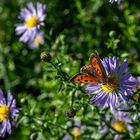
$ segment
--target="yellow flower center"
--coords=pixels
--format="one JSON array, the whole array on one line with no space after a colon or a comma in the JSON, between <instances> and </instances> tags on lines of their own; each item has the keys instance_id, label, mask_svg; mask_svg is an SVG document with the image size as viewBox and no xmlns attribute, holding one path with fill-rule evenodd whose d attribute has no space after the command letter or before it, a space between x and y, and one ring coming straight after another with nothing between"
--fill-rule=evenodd
<instances>
[{"instance_id":1,"label":"yellow flower center","mask_svg":"<svg viewBox=\"0 0 140 140\"><path fill-rule=\"evenodd\" d=\"M103 90L108 93L115 91L117 89L115 87L107 83L107 84L101 86L102 90Z\"/></svg>"},{"instance_id":2,"label":"yellow flower center","mask_svg":"<svg viewBox=\"0 0 140 140\"><path fill-rule=\"evenodd\" d=\"M116 77L114 76L109 76L106 84L101 85L102 90L103 90L108 93L110 93L116 91L118 86L118 81Z\"/></svg>"},{"instance_id":3,"label":"yellow flower center","mask_svg":"<svg viewBox=\"0 0 140 140\"><path fill-rule=\"evenodd\" d=\"M38 25L39 21L37 17L35 16L33 16L31 17L25 21L26 26L29 28L29 29L34 27Z\"/></svg>"},{"instance_id":4,"label":"yellow flower center","mask_svg":"<svg viewBox=\"0 0 140 140\"><path fill-rule=\"evenodd\" d=\"M112 123L112 127L117 131L121 133L122 132L126 132L127 128L125 123L119 120L117 120Z\"/></svg>"},{"instance_id":5,"label":"yellow flower center","mask_svg":"<svg viewBox=\"0 0 140 140\"><path fill-rule=\"evenodd\" d=\"M77 128L74 128L73 135L75 138L79 137L81 133L79 128L75 127Z\"/></svg>"},{"instance_id":6,"label":"yellow flower center","mask_svg":"<svg viewBox=\"0 0 140 140\"><path fill-rule=\"evenodd\" d=\"M2 106L0 106L0 121L4 121L5 120L9 117L10 111L8 106L4 105Z\"/></svg>"},{"instance_id":7,"label":"yellow flower center","mask_svg":"<svg viewBox=\"0 0 140 140\"><path fill-rule=\"evenodd\" d=\"M34 40L34 42L36 45L37 46L41 43L41 39L40 35L37 35Z\"/></svg>"}]
</instances>

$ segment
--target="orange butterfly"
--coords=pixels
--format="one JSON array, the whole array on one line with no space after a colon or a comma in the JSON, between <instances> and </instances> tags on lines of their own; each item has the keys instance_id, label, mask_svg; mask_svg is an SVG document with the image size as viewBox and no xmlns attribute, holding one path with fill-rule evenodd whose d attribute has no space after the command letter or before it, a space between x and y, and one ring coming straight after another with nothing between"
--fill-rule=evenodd
<instances>
[{"instance_id":1,"label":"orange butterfly","mask_svg":"<svg viewBox=\"0 0 140 140\"><path fill-rule=\"evenodd\" d=\"M97 54L92 54L89 59L90 63L84 66L80 69L80 73L77 74L73 76L70 80L72 82L77 83L92 84L102 83L106 83L107 79L107 75L106 74L105 69L98 54L96 53Z\"/></svg>"}]
</instances>

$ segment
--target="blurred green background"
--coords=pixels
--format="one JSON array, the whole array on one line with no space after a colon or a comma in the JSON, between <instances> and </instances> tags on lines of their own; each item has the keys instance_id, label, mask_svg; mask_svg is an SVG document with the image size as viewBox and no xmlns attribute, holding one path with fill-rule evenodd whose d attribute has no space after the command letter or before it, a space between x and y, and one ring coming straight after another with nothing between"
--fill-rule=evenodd
<instances>
[{"instance_id":1,"label":"blurred green background","mask_svg":"<svg viewBox=\"0 0 140 140\"><path fill-rule=\"evenodd\" d=\"M17 121L17 126L13 130L11 135L7 135L4 139L11 140L29 140L27 139L36 140L62 140L65 135L69 132L71 133L72 126L67 130L67 123L70 122L80 121L87 128L79 139L81 140L102 139L100 132L98 132L97 127L99 124L99 120L98 109L88 103L91 96L82 93L84 86L76 86L76 88L69 82L69 78L80 71L81 66L87 64L89 56L97 50L102 58L109 56L115 56L119 57L121 62L125 59L127 59L129 64L129 68L133 75L136 76L140 75L140 57L139 53L140 49L140 1L132 0L125 0L119 5L116 3L111 4L108 0L69 0L65 1L55 0L39 1L47 5L46 11L47 17L45 21L45 26L41 28L45 33L45 44L34 49L30 49L27 44L19 43L19 37L15 32L15 24L20 22L18 18L21 8L26 7L28 0L1 0L0 5L0 88L6 92L6 91L10 89L17 100L17 106L22 109ZM41 62L40 53L46 51L50 53L52 57L52 62L55 66L55 67L49 63ZM69 109L74 109L76 114L75 118L68 118L65 112ZM131 138L133 137L140 138L139 129L136 134L132 134ZM112 139L112 134L104 137L104 139ZM33 0L32 3L36 4L37 1Z\"/></svg>"}]
</instances>

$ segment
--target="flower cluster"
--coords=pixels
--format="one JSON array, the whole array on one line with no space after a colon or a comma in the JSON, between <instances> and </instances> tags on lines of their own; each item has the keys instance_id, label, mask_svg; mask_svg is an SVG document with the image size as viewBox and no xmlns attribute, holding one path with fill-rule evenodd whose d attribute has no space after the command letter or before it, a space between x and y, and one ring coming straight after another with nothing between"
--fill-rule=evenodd
<instances>
[{"instance_id":1,"label":"flower cluster","mask_svg":"<svg viewBox=\"0 0 140 140\"><path fill-rule=\"evenodd\" d=\"M99 126L99 129L101 133L106 135L107 132L108 134L109 129L114 130L115 134L114 138L115 140L119 140L122 136L122 134L132 130L134 129L131 124L134 119L139 117L138 113L130 117L129 107L133 104L133 101L128 98L130 97L135 98L134 89L139 89L139 76L137 79L132 76L128 69L128 64L126 60L124 60L122 64L119 63L119 59L116 57L108 57L101 60L96 60L99 62L95 64L101 67L96 69L96 67L90 68L90 72L95 72L93 73L94 74L90 73L89 78L99 78L98 82L87 84L86 88L87 94L90 94L95 95L91 98L90 102L91 104L95 104L100 108L104 108L106 107L111 109L105 115L105 117ZM94 61L90 63L94 65ZM101 73L104 73L104 76L101 75ZM104 78L102 81L102 76Z\"/></svg>"},{"instance_id":2,"label":"flower cluster","mask_svg":"<svg viewBox=\"0 0 140 140\"><path fill-rule=\"evenodd\" d=\"M30 48L33 48L41 44L44 44L44 32L40 30L40 28L43 24L44 26L44 22L46 15L45 11L46 9L46 5L42 4L38 2L35 8L33 4L33 3L30 2L27 6L27 8L25 8L21 9L20 15L19 18L23 23L16 24L16 31L17 35L23 35L20 37L20 41L24 43L28 43Z\"/></svg>"},{"instance_id":3,"label":"flower cluster","mask_svg":"<svg viewBox=\"0 0 140 140\"><path fill-rule=\"evenodd\" d=\"M130 123L133 123L129 112L122 111L126 108L128 109L130 102L128 97L132 96L138 100L136 96L134 96L133 89L136 88L140 88L140 77L136 80L131 74L128 69L128 64L125 59L121 65L117 57L108 57L101 60L95 59L100 63L95 63L99 66L91 66L95 64L91 64L85 66L88 72L82 73L78 75L81 79L76 79L79 80L86 82L90 79L93 83L87 84L86 89L88 95L93 95L90 101L91 104L96 104L100 108L106 108L104 107L110 108L109 114L105 114L105 118L100 122L99 129L102 134L106 134L110 129L117 133L115 133L114 139L120 139L123 133L125 133L134 129ZM44 44L44 33L41 29L41 25L43 27L46 16L45 9L46 11L46 5L38 2L35 7L30 1L26 8L21 9L19 19L23 22L16 25L16 34L21 35L20 42L27 43L30 48L34 48L40 45L40 44ZM0 137L4 137L7 133L11 133L12 122L18 114L19 110L16 106L16 100L12 96L10 91L8 91L7 96L7 102L2 91L0 91L0 119L1 123L0 130ZM76 139L80 137L82 133L84 133L85 128L78 121L78 124L70 124L66 129L70 131L64 136L63 140L67 140L72 138ZM41 59L45 61L49 61L51 59L49 55L45 52L41 54ZM75 115L75 110L67 110L66 114L69 118L73 118ZM122 0L109 0L110 4L116 2L120 4ZM140 114L137 114L136 118L140 117ZM85 81L83 79L85 76Z\"/></svg>"},{"instance_id":4,"label":"flower cluster","mask_svg":"<svg viewBox=\"0 0 140 140\"><path fill-rule=\"evenodd\" d=\"M14 121L16 120L14 120L17 115L19 111L19 110L20 109L16 108L16 101L17 100L13 99L13 97L10 91L8 91L7 96L7 100L6 100L2 91L0 89L0 137L4 137L6 134L7 133L11 134L11 128L13 123L14 125Z\"/></svg>"}]
</instances>

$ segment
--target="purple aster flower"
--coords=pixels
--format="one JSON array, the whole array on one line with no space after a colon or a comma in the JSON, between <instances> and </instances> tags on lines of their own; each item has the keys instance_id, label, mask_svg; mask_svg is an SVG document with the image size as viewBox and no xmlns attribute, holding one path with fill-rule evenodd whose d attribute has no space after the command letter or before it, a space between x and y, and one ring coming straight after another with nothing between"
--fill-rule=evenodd
<instances>
[{"instance_id":1,"label":"purple aster flower","mask_svg":"<svg viewBox=\"0 0 140 140\"><path fill-rule=\"evenodd\" d=\"M140 87L140 76L135 77L137 78L132 77L131 80L134 81L135 81L135 85L133 89L134 94L132 100L129 100L129 105L131 106L136 103L135 102L135 101L138 102L140 101L140 97L139 93Z\"/></svg>"},{"instance_id":2,"label":"purple aster flower","mask_svg":"<svg viewBox=\"0 0 140 140\"><path fill-rule=\"evenodd\" d=\"M20 41L25 43L26 42L30 41L28 40L33 40L33 37L37 35L36 34L41 25L44 25L44 23L43 23L45 19L46 15L45 11L46 9L46 5L44 4L42 4L38 2L37 3L36 7L35 8L31 2L27 5L27 8L25 8L21 9L20 15L19 18L23 23L20 23L16 25L16 33L19 35L23 34L22 35L20 38Z\"/></svg>"},{"instance_id":3,"label":"purple aster flower","mask_svg":"<svg viewBox=\"0 0 140 140\"><path fill-rule=\"evenodd\" d=\"M29 47L32 48L38 47L40 44L44 44L44 32L42 31L38 31L33 39L29 41Z\"/></svg>"},{"instance_id":4,"label":"purple aster flower","mask_svg":"<svg viewBox=\"0 0 140 140\"><path fill-rule=\"evenodd\" d=\"M113 112L114 114L114 118L112 120L111 124L113 129L120 133L124 133L128 131L130 132L131 131L134 129L132 125L130 124L132 124L132 120L131 117L130 117L128 112L115 111ZM114 136L114 140L119 140L122 136L122 134L117 134Z\"/></svg>"},{"instance_id":5,"label":"purple aster flower","mask_svg":"<svg viewBox=\"0 0 140 140\"><path fill-rule=\"evenodd\" d=\"M19 111L18 107L17 109L16 106L16 101L17 100L13 99L13 97L10 91L8 91L7 96L7 102L2 91L0 89L0 122L1 120L0 127L0 137L4 137L6 133L12 134L11 133L11 127L12 123L11 119L14 120L14 119L17 115L17 114Z\"/></svg>"},{"instance_id":6,"label":"purple aster flower","mask_svg":"<svg viewBox=\"0 0 140 140\"><path fill-rule=\"evenodd\" d=\"M71 140L72 139L71 135L76 139L81 136L82 132L83 134L86 128L86 126L82 125L80 121L75 121L73 125L71 122L69 122L67 123L67 127L72 128L72 132L71 130L70 134L68 133L67 132L63 138L63 140Z\"/></svg>"},{"instance_id":7,"label":"purple aster flower","mask_svg":"<svg viewBox=\"0 0 140 140\"><path fill-rule=\"evenodd\" d=\"M104 108L105 106L108 107L110 106L112 108L118 103L121 101L128 101L127 96L132 96L133 94L132 90L135 84L135 81L132 80L132 77L129 71L128 70L128 64L126 60L124 60L122 65L119 64L119 61L117 57L107 57L101 61L104 67L106 74L106 76L107 78L105 83L92 84L88 84L86 88L88 94L94 94L93 98L91 99L90 103L95 103L98 105L96 106L102 107Z\"/></svg>"},{"instance_id":8,"label":"purple aster flower","mask_svg":"<svg viewBox=\"0 0 140 140\"><path fill-rule=\"evenodd\" d=\"M110 4L111 3L117 2L119 5L122 0L109 0Z\"/></svg>"},{"instance_id":9,"label":"purple aster flower","mask_svg":"<svg viewBox=\"0 0 140 140\"><path fill-rule=\"evenodd\" d=\"M121 138L125 132L129 131L129 132L133 130L134 129L132 125L130 124L132 124L132 120L129 113L120 111L113 110L112 112L112 116L110 113L110 115L106 114L108 115L105 115L105 120L101 122L101 123L98 128L101 134L105 134L105 133L109 132L110 128L114 129L114 130L116 133L114 137L114 140L119 140L119 138Z\"/></svg>"},{"instance_id":10,"label":"purple aster flower","mask_svg":"<svg viewBox=\"0 0 140 140\"><path fill-rule=\"evenodd\" d=\"M124 111L128 113L129 112L131 112L131 117L133 120L137 120L140 119L140 109L138 108L136 108L136 101L138 103L140 100L140 96L138 92L138 94L134 93L134 95L132 99L129 99L128 103L127 101L127 104L122 103L117 106L112 110L111 111L115 113L114 110L115 109L116 110L117 109L119 111Z\"/></svg>"}]
</instances>

